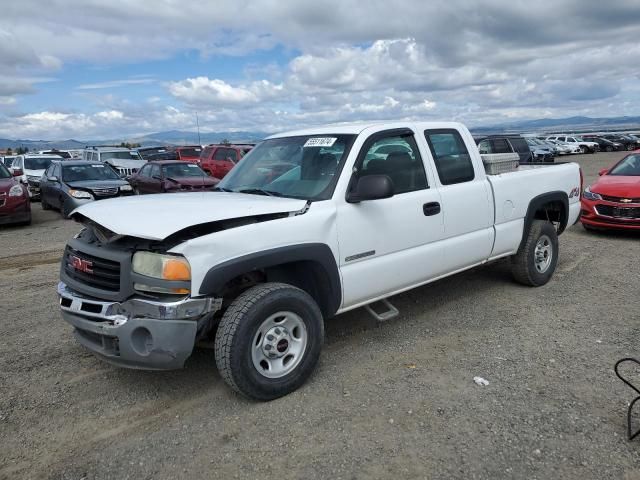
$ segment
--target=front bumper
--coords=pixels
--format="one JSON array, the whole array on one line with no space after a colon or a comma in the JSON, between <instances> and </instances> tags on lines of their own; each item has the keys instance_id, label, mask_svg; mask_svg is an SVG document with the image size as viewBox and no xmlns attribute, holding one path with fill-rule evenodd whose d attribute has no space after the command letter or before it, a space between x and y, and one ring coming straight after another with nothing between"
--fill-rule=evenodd
<instances>
[{"instance_id":1,"label":"front bumper","mask_svg":"<svg viewBox=\"0 0 640 480\"><path fill-rule=\"evenodd\" d=\"M71 290L61 281L57 287L63 319L74 327L74 335L79 343L103 360L122 367L152 370L167 370L181 368L186 360L191 354L199 331L221 305L213 298L183 298L179 300L162 302L141 298L132 298L121 303L100 300L83 296Z\"/></svg>"},{"instance_id":2,"label":"front bumper","mask_svg":"<svg viewBox=\"0 0 640 480\"><path fill-rule=\"evenodd\" d=\"M28 196L10 197L7 195L0 195L0 225L26 222L30 220L31 216L31 208Z\"/></svg>"},{"instance_id":3,"label":"front bumper","mask_svg":"<svg viewBox=\"0 0 640 480\"><path fill-rule=\"evenodd\" d=\"M580 221L585 225L592 227L604 229L640 230L640 218L627 218L623 216L604 215L598 211L598 205L605 207L611 207L621 209L637 207L635 204L621 204L604 200L600 200L594 201L588 200L583 197L581 200L581 212ZM602 207L600 210L604 210Z\"/></svg>"}]
</instances>

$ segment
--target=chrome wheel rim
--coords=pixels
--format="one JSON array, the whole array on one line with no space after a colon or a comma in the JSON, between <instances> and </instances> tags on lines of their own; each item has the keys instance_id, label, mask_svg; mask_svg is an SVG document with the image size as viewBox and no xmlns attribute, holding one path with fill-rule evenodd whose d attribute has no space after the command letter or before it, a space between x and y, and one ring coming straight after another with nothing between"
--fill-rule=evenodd
<instances>
[{"instance_id":1,"label":"chrome wheel rim","mask_svg":"<svg viewBox=\"0 0 640 480\"><path fill-rule=\"evenodd\" d=\"M304 355L308 340L308 335L306 327L301 317L293 312L283 311L270 316L259 326L251 344L251 355L254 368L263 376L269 378L280 378L290 373L298 366Z\"/></svg>"},{"instance_id":2,"label":"chrome wheel rim","mask_svg":"<svg viewBox=\"0 0 640 480\"><path fill-rule=\"evenodd\" d=\"M553 257L553 248L552 243L550 237L546 235L542 235L536 244L534 252L534 261L536 269L539 273L545 273L549 268L551 264Z\"/></svg>"}]
</instances>

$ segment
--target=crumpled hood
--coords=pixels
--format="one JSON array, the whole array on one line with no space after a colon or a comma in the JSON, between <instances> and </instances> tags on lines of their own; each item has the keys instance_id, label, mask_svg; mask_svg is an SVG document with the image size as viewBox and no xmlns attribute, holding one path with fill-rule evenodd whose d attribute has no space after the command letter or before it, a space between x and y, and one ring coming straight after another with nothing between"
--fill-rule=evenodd
<instances>
[{"instance_id":1,"label":"crumpled hood","mask_svg":"<svg viewBox=\"0 0 640 480\"><path fill-rule=\"evenodd\" d=\"M302 210L306 204L304 200L225 192L190 192L186 193L163 194L123 197L88 203L75 210L71 215L80 214L117 234L153 240L163 240L172 234L191 226L229 219L260 215L295 212Z\"/></svg>"}]
</instances>

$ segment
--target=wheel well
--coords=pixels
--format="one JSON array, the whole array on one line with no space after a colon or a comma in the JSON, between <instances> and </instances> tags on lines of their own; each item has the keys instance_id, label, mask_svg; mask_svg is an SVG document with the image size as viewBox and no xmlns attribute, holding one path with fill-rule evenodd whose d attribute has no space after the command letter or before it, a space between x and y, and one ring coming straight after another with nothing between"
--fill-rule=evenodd
<instances>
[{"instance_id":1,"label":"wheel well","mask_svg":"<svg viewBox=\"0 0 640 480\"><path fill-rule=\"evenodd\" d=\"M225 304L230 302L248 289L258 284L269 282L285 283L301 289L310 295L315 301L325 317L332 317L340 306L331 287L331 280L326 270L321 263L311 260L301 260L273 266L239 275L230 280L225 284L220 293L225 300Z\"/></svg>"},{"instance_id":2,"label":"wheel well","mask_svg":"<svg viewBox=\"0 0 640 480\"><path fill-rule=\"evenodd\" d=\"M551 201L538 207L534 213L533 218L539 220L546 220L558 225L557 228L559 235L566 228L567 218L567 213L565 205L560 201Z\"/></svg>"},{"instance_id":3,"label":"wheel well","mask_svg":"<svg viewBox=\"0 0 640 480\"><path fill-rule=\"evenodd\" d=\"M290 284L305 291L315 300L325 317L333 316L339 308L342 301L341 281L335 258L330 248L324 244L301 244L267 250L237 258L215 266L207 272L200 287L200 294L225 298L225 303L235 298L245 290L257 284L267 282L278 282Z\"/></svg>"},{"instance_id":4,"label":"wheel well","mask_svg":"<svg viewBox=\"0 0 640 480\"><path fill-rule=\"evenodd\" d=\"M543 220L552 222L555 226L559 236L565 229L568 222L569 208L568 197L565 192L560 191L556 192L552 192L535 197L530 203L526 214L522 240L520 246L521 249L533 220Z\"/></svg>"}]
</instances>

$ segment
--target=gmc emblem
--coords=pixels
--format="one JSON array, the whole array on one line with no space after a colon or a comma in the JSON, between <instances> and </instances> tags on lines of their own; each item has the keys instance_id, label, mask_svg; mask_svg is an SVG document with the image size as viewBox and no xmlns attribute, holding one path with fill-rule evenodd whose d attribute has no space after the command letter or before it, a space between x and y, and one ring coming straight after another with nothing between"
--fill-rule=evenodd
<instances>
[{"instance_id":1,"label":"gmc emblem","mask_svg":"<svg viewBox=\"0 0 640 480\"><path fill-rule=\"evenodd\" d=\"M69 259L69 265L76 270L82 272L89 274L92 274L93 272L92 268L93 264L92 262L70 254Z\"/></svg>"}]
</instances>

